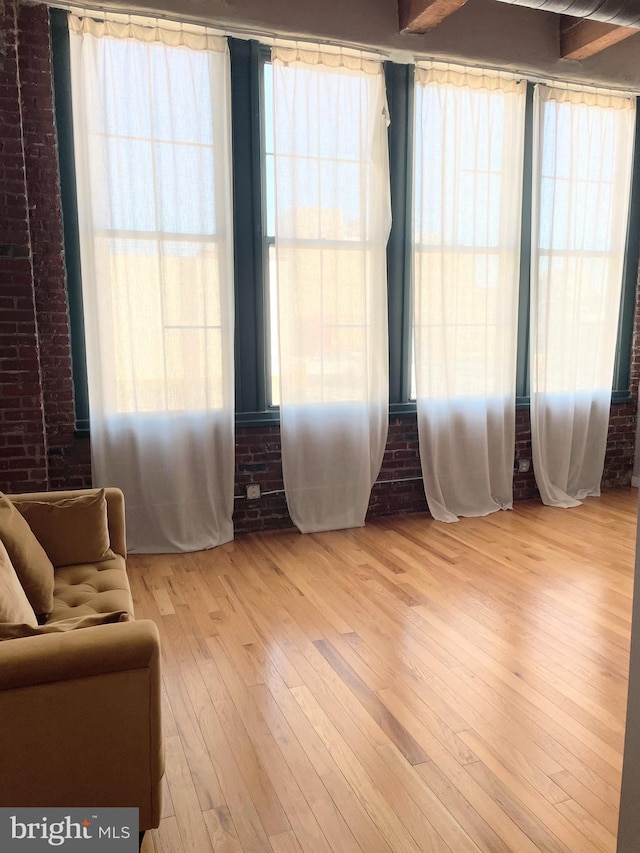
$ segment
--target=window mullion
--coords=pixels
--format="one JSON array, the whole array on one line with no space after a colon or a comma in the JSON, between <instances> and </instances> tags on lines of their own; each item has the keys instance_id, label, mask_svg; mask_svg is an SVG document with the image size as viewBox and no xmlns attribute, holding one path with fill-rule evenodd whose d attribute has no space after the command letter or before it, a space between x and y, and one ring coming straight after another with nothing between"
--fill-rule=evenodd
<instances>
[{"instance_id":1,"label":"window mullion","mask_svg":"<svg viewBox=\"0 0 640 853\"><path fill-rule=\"evenodd\" d=\"M411 239L413 160L414 66L388 62L384 65L390 120L388 135L389 148L392 224L387 249L389 350L389 401L392 406L409 402L411 367L412 288L411 281Z\"/></svg>"},{"instance_id":2,"label":"window mullion","mask_svg":"<svg viewBox=\"0 0 640 853\"><path fill-rule=\"evenodd\" d=\"M228 38L231 62L232 146L234 205L234 254L236 310L235 340L236 412L263 412L266 406L265 319L264 280L261 139L261 46L258 42Z\"/></svg>"},{"instance_id":3,"label":"window mullion","mask_svg":"<svg viewBox=\"0 0 640 853\"><path fill-rule=\"evenodd\" d=\"M519 291L517 359L516 374L516 402L523 402L530 394L529 377L530 294L531 262L532 208L533 131L533 106L534 84L527 82L524 136L521 239Z\"/></svg>"}]
</instances>

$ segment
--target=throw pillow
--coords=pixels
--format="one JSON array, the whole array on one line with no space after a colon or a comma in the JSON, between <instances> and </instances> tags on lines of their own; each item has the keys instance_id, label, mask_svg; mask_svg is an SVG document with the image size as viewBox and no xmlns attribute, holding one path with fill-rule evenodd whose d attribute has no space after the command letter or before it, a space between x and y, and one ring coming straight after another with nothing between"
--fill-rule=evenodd
<instances>
[{"instance_id":1,"label":"throw pillow","mask_svg":"<svg viewBox=\"0 0 640 853\"><path fill-rule=\"evenodd\" d=\"M16 505L26 520L55 567L79 564L94 563L113 558L114 554L110 547L107 514L106 494L104 488L98 491L50 502L27 501Z\"/></svg>"},{"instance_id":2,"label":"throw pillow","mask_svg":"<svg viewBox=\"0 0 640 853\"><path fill-rule=\"evenodd\" d=\"M53 606L54 572L52 563L26 521L7 496L0 493L0 541L4 544L16 573L34 613L39 616L50 613Z\"/></svg>"},{"instance_id":3,"label":"throw pillow","mask_svg":"<svg viewBox=\"0 0 640 853\"><path fill-rule=\"evenodd\" d=\"M0 641L34 636L51 633L57 633L105 624L130 621L132 616L126 611L117 611L110 613L98 613L80 617L75 617L39 626L28 623L18 622L0 624Z\"/></svg>"},{"instance_id":4,"label":"throw pillow","mask_svg":"<svg viewBox=\"0 0 640 853\"><path fill-rule=\"evenodd\" d=\"M34 612L23 589L4 545L0 541L0 623L9 622L7 623L22 622L32 630L38 627Z\"/></svg>"}]
</instances>

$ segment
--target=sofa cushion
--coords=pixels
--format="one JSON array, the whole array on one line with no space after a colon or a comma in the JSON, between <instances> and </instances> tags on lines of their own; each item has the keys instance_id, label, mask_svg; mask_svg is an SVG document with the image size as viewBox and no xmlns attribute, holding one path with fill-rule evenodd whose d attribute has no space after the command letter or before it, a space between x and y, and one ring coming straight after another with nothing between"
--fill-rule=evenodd
<instances>
[{"instance_id":1,"label":"sofa cushion","mask_svg":"<svg viewBox=\"0 0 640 853\"><path fill-rule=\"evenodd\" d=\"M130 614L125 611L117 611L113 613L97 613L85 616L74 617L56 622L33 626L27 623L0 623L0 641L35 636L42 634L62 632L100 625L132 620Z\"/></svg>"},{"instance_id":2,"label":"sofa cushion","mask_svg":"<svg viewBox=\"0 0 640 853\"><path fill-rule=\"evenodd\" d=\"M98 613L111 613L124 610L133 616L133 604L124 559L119 555L115 555L110 559L93 564L71 565L57 568L55 574L54 602L52 611L46 624L50 624L75 617L87 616Z\"/></svg>"},{"instance_id":3,"label":"sofa cushion","mask_svg":"<svg viewBox=\"0 0 640 853\"><path fill-rule=\"evenodd\" d=\"M22 622L33 628L37 628L37 622L35 614L22 587L5 547L0 540L0 622Z\"/></svg>"},{"instance_id":4,"label":"sofa cushion","mask_svg":"<svg viewBox=\"0 0 640 853\"><path fill-rule=\"evenodd\" d=\"M4 545L29 602L35 614L41 616L50 613L53 604L54 572L52 563L27 522L8 497L0 492L0 540Z\"/></svg>"},{"instance_id":5,"label":"sofa cushion","mask_svg":"<svg viewBox=\"0 0 640 853\"><path fill-rule=\"evenodd\" d=\"M110 559L114 556L110 546L105 489L96 492L51 502L26 501L17 503L18 508L28 523L55 567L92 563Z\"/></svg>"}]
</instances>

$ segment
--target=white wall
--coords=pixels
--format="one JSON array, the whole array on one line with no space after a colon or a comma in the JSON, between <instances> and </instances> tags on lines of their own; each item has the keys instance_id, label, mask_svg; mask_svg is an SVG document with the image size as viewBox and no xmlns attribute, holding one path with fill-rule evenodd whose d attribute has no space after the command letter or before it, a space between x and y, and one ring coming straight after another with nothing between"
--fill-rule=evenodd
<instances>
[{"instance_id":1,"label":"white wall","mask_svg":"<svg viewBox=\"0 0 640 853\"><path fill-rule=\"evenodd\" d=\"M633 602L629 685L622 782L618 836L617 853L638 853L640 849L640 671L640 580L640 516L636 543L636 560Z\"/></svg>"},{"instance_id":2,"label":"white wall","mask_svg":"<svg viewBox=\"0 0 640 853\"><path fill-rule=\"evenodd\" d=\"M415 56L447 58L509 68L558 78L599 82L640 91L640 33L583 62L559 60L558 15L489 0L471 0L434 30L424 35L399 35L397 0L138 0L138 5L129 4L132 10L164 12L179 19L206 21L232 30L239 28L265 33L291 34L378 48L388 51L393 60L408 62ZM102 0L100 6L122 9L124 4L115 0Z\"/></svg>"}]
</instances>

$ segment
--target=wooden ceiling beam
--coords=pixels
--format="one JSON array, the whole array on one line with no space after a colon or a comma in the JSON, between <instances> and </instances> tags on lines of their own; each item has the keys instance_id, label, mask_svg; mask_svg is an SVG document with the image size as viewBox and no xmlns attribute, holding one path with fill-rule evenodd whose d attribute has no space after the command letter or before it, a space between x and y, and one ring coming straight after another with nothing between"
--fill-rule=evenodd
<instances>
[{"instance_id":1,"label":"wooden ceiling beam","mask_svg":"<svg viewBox=\"0 0 640 853\"><path fill-rule=\"evenodd\" d=\"M560 53L562 58L574 60L582 60L594 55L617 43L639 33L638 29L618 26L587 19L577 19L573 17L562 15L560 19Z\"/></svg>"},{"instance_id":2,"label":"wooden ceiling beam","mask_svg":"<svg viewBox=\"0 0 640 853\"><path fill-rule=\"evenodd\" d=\"M418 34L425 33L434 28L450 15L455 12L468 1L466 0L398 0L400 32Z\"/></svg>"}]
</instances>

